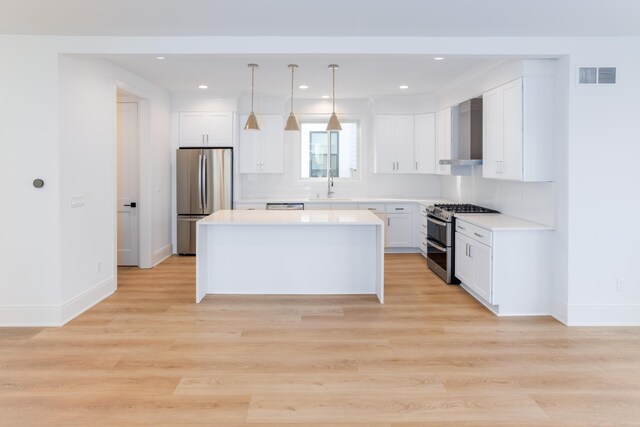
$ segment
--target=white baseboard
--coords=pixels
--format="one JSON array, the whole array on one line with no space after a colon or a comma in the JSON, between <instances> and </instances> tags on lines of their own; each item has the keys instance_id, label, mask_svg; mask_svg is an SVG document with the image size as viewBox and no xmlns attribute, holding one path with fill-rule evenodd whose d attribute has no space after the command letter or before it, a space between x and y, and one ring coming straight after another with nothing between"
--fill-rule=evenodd
<instances>
[{"instance_id":1,"label":"white baseboard","mask_svg":"<svg viewBox=\"0 0 640 427\"><path fill-rule=\"evenodd\" d=\"M557 320L563 324L568 325L568 307L566 302L563 302L555 298L551 298L551 315Z\"/></svg>"},{"instance_id":2,"label":"white baseboard","mask_svg":"<svg viewBox=\"0 0 640 427\"><path fill-rule=\"evenodd\" d=\"M414 248L408 247L404 248L390 247L386 247L384 251L386 254L390 254L417 253L421 253L421 250L418 248Z\"/></svg>"},{"instance_id":3,"label":"white baseboard","mask_svg":"<svg viewBox=\"0 0 640 427\"><path fill-rule=\"evenodd\" d=\"M114 278L109 278L70 300L60 306L51 305L45 306L0 306L0 327L44 327L61 326L90 308L112 294L115 290L115 283Z\"/></svg>"},{"instance_id":4,"label":"white baseboard","mask_svg":"<svg viewBox=\"0 0 640 427\"><path fill-rule=\"evenodd\" d=\"M61 315L61 325L63 325L84 312L115 292L116 288L116 284L113 277L108 279L107 279L68 301L62 304L60 309Z\"/></svg>"},{"instance_id":5,"label":"white baseboard","mask_svg":"<svg viewBox=\"0 0 640 427\"><path fill-rule=\"evenodd\" d=\"M60 306L0 306L0 327L38 327L61 326L60 310Z\"/></svg>"},{"instance_id":6,"label":"white baseboard","mask_svg":"<svg viewBox=\"0 0 640 427\"><path fill-rule=\"evenodd\" d=\"M640 305L581 305L575 304L568 306L567 312L568 326L640 326Z\"/></svg>"},{"instance_id":7,"label":"white baseboard","mask_svg":"<svg viewBox=\"0 0 640 427\"><path fill-rule=\"evenodd\" d=\"M152 258L152 266L154 267L156 266L171 256L173 252L173 246L170 242L169 244L165 246L159 250L153 253Z\"/></svg>"}]
</instances>

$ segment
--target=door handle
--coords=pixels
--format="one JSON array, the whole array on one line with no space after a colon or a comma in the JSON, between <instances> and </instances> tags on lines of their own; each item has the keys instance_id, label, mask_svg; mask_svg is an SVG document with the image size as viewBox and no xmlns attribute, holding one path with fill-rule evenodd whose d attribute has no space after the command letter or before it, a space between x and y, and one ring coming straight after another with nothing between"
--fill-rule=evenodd
<instances>
[{"instance_id":1,"label":"door handle","mask_svg":"<svg viewBox=\"0 0 640 427\"><path fill-rule=\"evenodd\" d=\"M124 206L128 207L135 208L137 207L137 203L136 202L132 202L129 204L125 204Z\"/></svg>"},{"instance_id":2,"label":"door handle","mask_svg":"<svg viewBox=\"0 0 640 427\"><path fill-rule=\"evenodd\" d=\"M203 154L203 207L206 211L208 204L208 175L207 171L208 167L208 159L206 154ZM208 140L208 136L207 134L207 138Z\"/></svg>"},{"instance_id":3,"label":"door handle","mask_svg":"<svg viewBox=\"0 0 640 427\"><path fill-rule=\"evenodd\" d=\"M203 187L203 156L202 151L199 155L198 177L198 182L199 200L200 210L204 209Z\"/></svg>"}]
</instances>

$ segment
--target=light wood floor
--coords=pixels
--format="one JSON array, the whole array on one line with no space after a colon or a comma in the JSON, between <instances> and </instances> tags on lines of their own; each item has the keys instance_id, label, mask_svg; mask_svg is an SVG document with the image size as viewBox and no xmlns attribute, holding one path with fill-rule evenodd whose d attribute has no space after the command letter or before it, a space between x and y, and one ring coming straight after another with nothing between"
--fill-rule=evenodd
<instances>
[{"instance_id":1,"label":"light wood floor","mask_svg":"<svg viewBox=\"0 0 640 427\"><path fill-rule=\"evenodd\" d=\"M371 296L294 297L290 296L208 296L202 304L194 304L194 257L172 257L154 270L120 269L119 292L62 328L0 329L0 425L80 425L167 424L248 425L471 426L531 426L640 425L640 328L568 328L550 318L497 318L458 287L445 285L428 271L420 255L392 255L386 257L386 305L381 305Z\"/></svg>"}]
</instances>

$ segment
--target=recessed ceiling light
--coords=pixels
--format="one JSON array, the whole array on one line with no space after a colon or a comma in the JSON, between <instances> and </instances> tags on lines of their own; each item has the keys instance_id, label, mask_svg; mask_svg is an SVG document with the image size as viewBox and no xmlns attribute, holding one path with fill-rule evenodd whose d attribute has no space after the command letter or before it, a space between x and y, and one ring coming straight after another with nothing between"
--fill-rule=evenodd
<instances>
[{"instance_id":1,"label":"recessed ceiling light","mask_svg":"<svg viewBox=\"0 0 640 427\"><path fill-rule=\"evenodd\" d=\"M198 88L201 89L206 89L209 87L206 85L199 85Z\"/></svg>"},{"instance_id":2,"label":"recessed ceiling light","mask_svg":"<svg viewBox=\"0 0 640 427\"><path fill-rule=\"evenodd\" d=\"M404 89L402 90L407 89L410 87L407 85L402 85L398 87L400 88L398 89Z\"/></svg>"},{"instance_id":3,"label":"recessed ceiling light","mask_svg":"<svg viewBox=\"0 0 640 427\"><path fill-rule=\"evenodd\" d=\"M437 61L440 61L446 59L443 57L434 57L433 59Z\"/></svg>"},{"instance_id":4,"label":"recessed ceiling light","mask_svg":"<svg viewBox=\"0 0 640 427\"><path fill-rule=\"evenodd\" d=\"M300 84L299 89L307 89L310 87L307 85L301 85Z\"/></svg>"},{"instance_id":5,"label":"recessed ceiling light","mask_svg":"<svg viewBox=\"0 0 640 427\"><path fill-rule=\"evenodd\" d=\"M321 98L326 99L328 99L332 97L329 95L322 95Z\"/></svg>"},{"instance_id":6,"label":"recessed ceiling light","mask_svg":"<svg viewBox=\"0 0 640 427\"><path fill-rule=\"evenodd\" d=\"M164 60L166 58L163 56L157 56L156 59L160 60Z\"/></svg>"}]
</instances>

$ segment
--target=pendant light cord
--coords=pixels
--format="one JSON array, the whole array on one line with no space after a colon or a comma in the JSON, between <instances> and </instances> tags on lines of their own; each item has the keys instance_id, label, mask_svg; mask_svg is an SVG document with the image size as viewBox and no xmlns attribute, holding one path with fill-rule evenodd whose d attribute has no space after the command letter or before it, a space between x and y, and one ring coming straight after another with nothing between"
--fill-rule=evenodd
<instances>
[{"instance_id":1,"label":"pendant light cord","mask_svg":"<svg viewBox=\"0 0 640 427\"><path fill-rule=\"evenodd\" d=\"M334 115L335 113L335 68L337 67L333 66L332 69L333 79L333 83L332 94L333 104L332 108Z\"/></svg>"},{"instance_id":2,"label":"pendant light cord","mask_svg":"<svg viewBox=\"0 0 640 427\"><path fill-rule=\"evenodd\" d=\"M254 110L254 94L255 70L255 65L253 65L251 66L252 70L252 90L251 107L251 111L253 114Z\"/></svg>"},{"instance_id":3,"label":"pendant light cord","mask_svg":"<svg viewBox=\"0 0 640 427\"><path fill-rule=\"evenodd\" d=\"M295 66L291 66L290 65L292 74L291 81L291 113L293 113L293 100L294 82L294 74Z\"/></svg>"}]
</instances>

